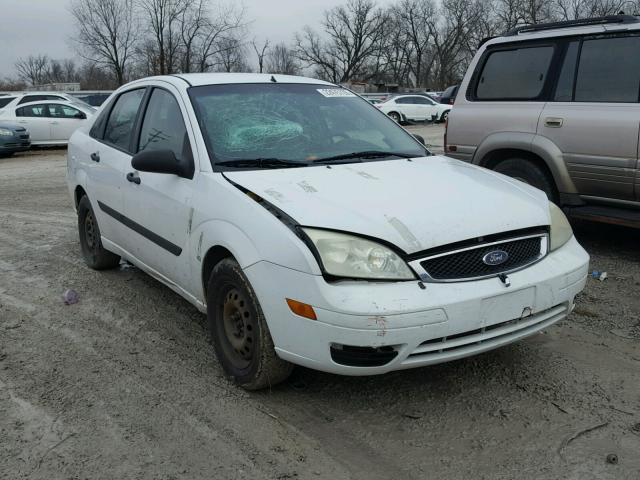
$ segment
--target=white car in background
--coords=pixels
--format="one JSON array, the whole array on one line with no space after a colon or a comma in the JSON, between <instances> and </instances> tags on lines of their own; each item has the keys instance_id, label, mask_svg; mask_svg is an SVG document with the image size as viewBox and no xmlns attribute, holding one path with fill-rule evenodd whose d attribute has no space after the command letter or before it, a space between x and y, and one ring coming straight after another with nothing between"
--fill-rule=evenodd
<instances>
[{"instance_id":1,"label":"white car in background","mask_svg":"<svg viewBox=\"0 0 640 480\"><path fill-rule=\"evenodd\" d=\"M14 102L0 111L0 119L10 121L24 127L30 132L32 145L66 145L73 132L84 124L93 114L95 110L91 106L84 107L80 103L59 100L55 101L42 101L20 104Z\"/></svg>"},{"instance_id":2,"label":"white car in background","mask_svg":"<svg viewBox=\"0 0 640 480\"><path fill-rule=\"evenodd\" d=\"M63 101L77 104L78 107L95 111L96 109L87 103L70 94L59 92L12 92L0 97L0 114L4 110L28 103L48 101Z\"/></svg>"},{"instance_id":3,"label":"white car in background","mask_svg":"<svg viewBox=\"0 0 640 480\"><path fill-rule=\"evenodd\" d=\"M426 96L420 95L402 95L393 97L387 101L374 105L397 122L409 120L416 121L425 121L444 122L447 118L452 106L438 103Z\"/></svg>"}]
</instances>

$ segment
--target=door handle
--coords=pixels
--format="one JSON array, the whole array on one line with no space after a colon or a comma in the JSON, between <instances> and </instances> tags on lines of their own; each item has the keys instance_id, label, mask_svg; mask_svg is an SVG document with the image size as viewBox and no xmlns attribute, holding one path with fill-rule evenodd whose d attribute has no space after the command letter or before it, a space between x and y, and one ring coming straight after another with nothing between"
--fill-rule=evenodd
<instances>
[{"instance_id":1,"label":"door handle","mask_svg":"<svg viewBox=\"0 0 640 480\"><path fill-rule=\"evenodd\" d=\"M127 173L126 177L128 181L136 184L140 184L141 182L141 180L137 173L138 172L131 172Z\"/></svg>"},{"instance_id":2,"label":"door handle","mask_svg":"<svg viewBox=\"0 0 640 480\"><path fill-rule=\"evenodd\" d=\"M56 121L49 122L53 125L57 125L60 123L57 121Z\"/></svg>"},{"instance_id":3,"label":"door handle","mask_svg":"<svg viewBox=\"0 0 640 480\"><path fill-rule=\"evenodd\" d=\"M100 162L100 156L98 152L95 152L90 155L91 160L95 162Z\"/></svg>"},{"instance_id":4,"label":"door handle","mask_svg":"<svg viewBox=\"0 0 640 480\"><path fill-rule=\"evenodd\" d=\"M545 126L552 128L559 128L563 126L563 118L553 117L547 117L544 122Z\"/></svg>"}]
</instances>

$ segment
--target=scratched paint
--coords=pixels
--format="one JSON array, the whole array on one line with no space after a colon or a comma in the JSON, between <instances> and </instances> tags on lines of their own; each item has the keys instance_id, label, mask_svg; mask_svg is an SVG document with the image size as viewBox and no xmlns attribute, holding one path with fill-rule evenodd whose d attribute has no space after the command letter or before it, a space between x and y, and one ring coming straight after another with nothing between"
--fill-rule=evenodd
<instances>
[{"instance_id":1,"label":"scratched paint","mask_svg":"<svg viewBox=\"0 0 640 480\"><path fill-rule=\"evenodd\" d=\"M189 215L187 233L189 234L191 233L193 220L194 213L194 209L193 206L190 210Z\"/></svg>"},{"instance_id":2,"label":"scratched paint","mask_svg":"<svg viewBox=\"0 0 640 480\"><path fill-rule=\"evenodd\" d=\"M199 239L197 250L197 253L196 257L198 261L202 261L201 254L203 239L203 232L201 232Z\"/></svg>"},{"instance_id":3,"label":"scratched paint","mask_svg":"<svg viewBox=\"0 0 640 480\"><path fill-rule=\"evenodd\" d=\"M268 189L264 192L268 195L278 201L284 201L285 197L282 193L276 190L272 189Z\"/></svg>"},{"instance_id":4,"label":"scratched paint","mask_svg":"<svg viewBox=\"0 0 640 480\"><path fill-rule=\"evenodd\" d=\"M315 193L319 190L316 189L305 181L302 181L297 183L297 185L301 187L306 193Z\"/></svg>"},{"instance_id":5,"label":"scratched paint","mask_svg":"<svg viewBox=\"0 0 640 480\"><path fill-rule=\"evenodd\" d=\"M402 221L395 217L386 217L388 222L400 235L403 239L415 249L422 249L422 245L416 237Z\"/></svg>"},{"instance_id":6,"label":"scratched paint","mask_svg":"<svg viewBox=\"0 0 640 480\"><path fill-rule=\"evenodd\" d=\"M373 180L379 180L379 177L377 177L367 172L363 171L356 171L357 175L358 175L366 179Z\"/></svg>"}]
</instances>

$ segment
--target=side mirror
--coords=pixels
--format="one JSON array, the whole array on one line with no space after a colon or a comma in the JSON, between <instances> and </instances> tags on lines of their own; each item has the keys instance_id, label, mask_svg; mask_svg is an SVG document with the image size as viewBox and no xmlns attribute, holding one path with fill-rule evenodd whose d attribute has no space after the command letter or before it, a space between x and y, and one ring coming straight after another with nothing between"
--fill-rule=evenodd
<instances>
[{"instance_id":1,"label":"side mirror","mask_svg":"<svg viewBox=\"0 0 640 480\"><path fill-rule=\"evenodd\" d=\"M413 137L424 146L426 146L425 138L420 135L416 134L412 134Z\"/></svg>"},{"instance_id":2,"label":"side mirror","mask_svg":"<svg viewBox=\"0 0 640 480\"><path fill-rule=\"evenodd\" d=\"M194 170L193 162L186 161L182 161L177 158L172 150L151 150L149 151L143 151L138 153L132 157L131 164L133 168L139 171L166 174L172 174L189 179L193 178Z\"/></svg>"},{"instance_id":3,"label":"side mirror","mask_svg":"<svg viewBox=\"0 0 640 480\"><path fill-rule=\"evenodd\" d=\"M82 112L79 112L74 115L74 118L79 119L86 119L87 117L87 115L86 114Z\"/></svg>"}]
</instances>

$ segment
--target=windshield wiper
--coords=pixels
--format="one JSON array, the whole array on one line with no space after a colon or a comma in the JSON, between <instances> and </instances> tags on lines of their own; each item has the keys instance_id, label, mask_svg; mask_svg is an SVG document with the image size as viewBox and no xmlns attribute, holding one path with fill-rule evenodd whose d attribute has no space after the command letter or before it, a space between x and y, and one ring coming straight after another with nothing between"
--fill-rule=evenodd
<instances>
[{"instance_id":1,"label":"windshield wiper","mask_svg":"<svg viewBox=\"0 0 640 480\"><path fill-rule=\"evenodd\" d=\"M407 153L370 150L367 151L353 152L352 153L344 154L313 160L314 163L320 163L351 159L366 159L390 157L409 158L413 158L417 156Z\"/></svg>"},{"instance_id":2,"label":"windshield wiper","mask_svg":"<svg viewBox=\"0 0 640 480\"><path fill-rule=\"evenodd\" d=\"M274 158L256 158L254 159L239 159L216 162L216 165L223 166L228 166L238 168L250 168L253 167L266 168L299 167L307 165L309 163L296 161Z\"/></svg>"}]
</instances>

